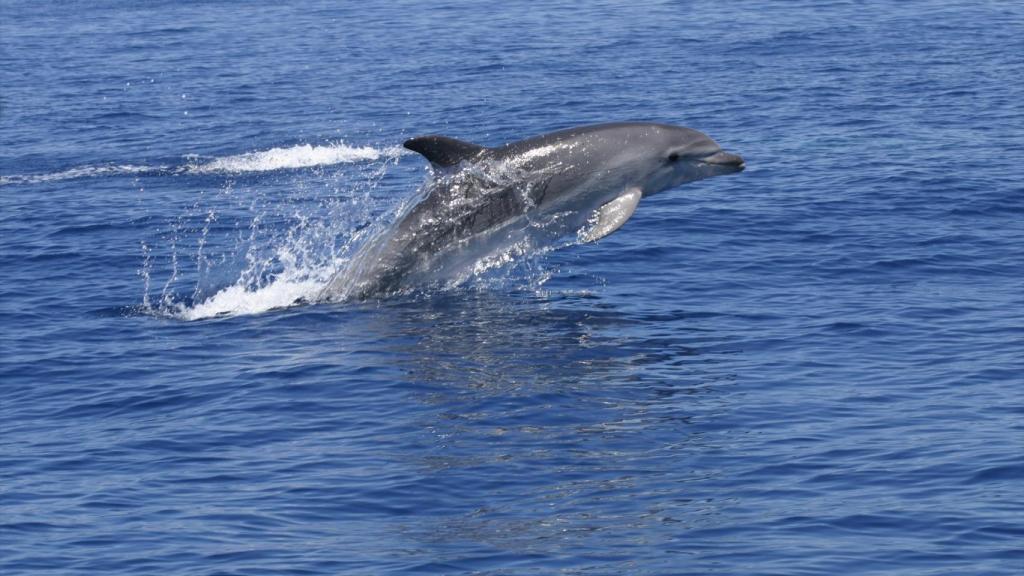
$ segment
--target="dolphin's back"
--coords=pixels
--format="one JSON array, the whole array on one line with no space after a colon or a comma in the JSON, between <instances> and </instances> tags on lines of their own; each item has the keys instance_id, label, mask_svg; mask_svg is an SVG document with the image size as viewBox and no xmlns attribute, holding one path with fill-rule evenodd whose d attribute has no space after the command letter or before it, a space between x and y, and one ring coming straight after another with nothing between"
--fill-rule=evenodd
<instances>
[{"instance_id":1,"label":"dolphin's back","mask_svg":"<svg viewBox=\"0 0 1024 576\"><path fill-rule=\"evenodd\" d=\"M422 155L435 166L444 167L454 166L462 162L489 159L497 159L502 160L528 153L533 150L577 140L597 142L607 139L616 142L622 142L626 133L641 135L664 129L679 129L668 125L643 122L616 122L579 126L565 129L512 142L492 148L441 135L424 135L404 141L403 146Z\"/></svg>"},{"instance_id":2,"label":"dolphin's back","mask_svg":"<svg viewBox=\"0 0 1024 576\"><path fill-rule=\"evenodd\" d=\"M654 131L675 128L667 125L645 122L614 122L579 126L556 131L512 142L492 149L491 155L497 158L505 158L523 154L535 149L577 141L584 143L596 143L607 140L617 143L628 141L630 134L644 135Z\"/></svg>"}]
</instances>

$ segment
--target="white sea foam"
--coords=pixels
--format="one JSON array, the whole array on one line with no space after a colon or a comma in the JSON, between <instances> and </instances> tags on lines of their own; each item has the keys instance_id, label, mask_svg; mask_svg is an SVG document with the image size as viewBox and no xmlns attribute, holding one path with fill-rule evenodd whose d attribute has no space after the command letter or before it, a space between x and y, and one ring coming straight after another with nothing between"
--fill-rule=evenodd
<instances>
[{"instance_id":1,"label":"white sea foam","mask_svg":"<svg viewBox=\"0 0 1024 576\"><path fill-rule=\"evenodd\" d=\"M302 261L291 250L295 246L288 246L278 250L277 258L284 266L283 270L265 282L254 282L252 269L244 271L235 283L218 291L210 297L192 304L165 302L162 310L172 316L189 321L225 316L256 314L317 300L335 271L346 263L345 259L334 259L314 265ZM262 263L255 263L258 269Z\"/></svg>"},{"instance_id":2,"label":"white sea foam","mask_svg":"<svg viewBox=\"0 0 1024 576\"><path fill-rule=\"evenodd\" d=\"M310 280L297 281L280 278L261 288L252 289L240 284L233 285L223 289L204 301L190 307L181 306L174 315L181 319L190 321L217 317L261 313L266 311L288 307L319 294L324 285L324 281Z\"/></svg>"},{"instance_id":3,"label":"white sea foam","mask_svg":"<svg viewBox=\"0 0 1024 576\"><path fill-rule=\"evenodd\" d=\"M385 155L395 155L399 152L394 148L381 150L368 146L356 147L339 142L333 144L318 146L305 144L284 148L277 148L217 158L201 164L189 166L186 171L194 173L206 173L225 172L229 173L262 172L284 169L291 169L331 165L363 161L374 161Z\"/></svg>"},{"instance_id":4,"label":"white sea foam","mask_svg":"<svg viewBox=\"0 0 1024 576\"><path fill-rule=\"evenodd\" d=\"M339 143L325 146L300 145L203 160L193 159L180 173L226 173L255 172L361 161L371 162L372 169L347 171L340 182L346 193L338 195L339 180L324 183L324 202L303 206L303 212L296 212L293 204L246 194L219 194L214 201L230 203L245 198L252 215L249 237L232 239L207 236L223 232L208 225L215 217L215 209L204 206L191 208L169 236L169 255L154 258L146 248L143 275L147 282L154 268L169 277L160 295L144 298L144 307L154 314L190 321L229 316L252 315L312 302L345 301L358 295L360 286L374 278L373 265L391 228L419 196L401 200L399 195L373 193L402 153L400 148L353 147ZM429 289L451 290L468 282L478 286L516 282L525 277L544 283L534 268L534 259L545 254L544 245L536 246L529 237L517 239L494 236L495 243L486 242L471 250L453 250L427 262L433 254L412 254L426 267L413 269L401 290ZM506 190L510 182L522 181L526 167L501 163L434 177L456 179L439 185L474 186L484 193L464 196L445 218L470 213L494 191ZM207 281L226 274L210 267L224 265L207 255L209 245L224 252L220 262L232 266L243 265L229 285ZM194 294L185 297L181 289L192 282L189 266L196 264ZM179 246L196 245L195 257L179 258ZM321 179L311 177L307 184L318 187ZM191 238L200 222L199 239ZM539 177L546 175L530 171L526 176ZM250 186L242 181L227 186ZM276 222L264 228L263 220ZM426 249L417 245L409 248L417 251Z\"/></svg>"}]
</instances>

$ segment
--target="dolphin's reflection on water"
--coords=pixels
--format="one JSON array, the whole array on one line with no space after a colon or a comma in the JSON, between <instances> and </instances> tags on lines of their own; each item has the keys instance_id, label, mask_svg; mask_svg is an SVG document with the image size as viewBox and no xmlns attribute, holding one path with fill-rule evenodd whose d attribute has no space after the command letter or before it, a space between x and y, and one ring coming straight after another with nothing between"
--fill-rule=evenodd
<instances>
[{"instance_id":1,"label":"dolphin's reflection on water","mask_svg":"<svg viewBox=\"0 0 1024 576\"><path fill-rule=\"evenodd\" d=\"M582 296L545 296L465 290L434 297L385 302L366 318L365 331L381 336L417 406L407 424L419 431L414 440L391 455L404 460L417 481L403 489L421 493L424 508L400 520L396 537L409 547L435 549L437 562L448 563L474 555L535 554L548 558L566 545L592 547L598 557L619 546L639 545L641 539L678 537L680 526L705 524L716 506L687 484L715 473L702 465L703 452L716 448L703 434L725 402L716 390L731 377L717 354L703 355L702 348L719 346L724 339L690 325L684 312L652 318L642 311L627 312L603 305L598 298Z\"/></svg>"}]
</instances>

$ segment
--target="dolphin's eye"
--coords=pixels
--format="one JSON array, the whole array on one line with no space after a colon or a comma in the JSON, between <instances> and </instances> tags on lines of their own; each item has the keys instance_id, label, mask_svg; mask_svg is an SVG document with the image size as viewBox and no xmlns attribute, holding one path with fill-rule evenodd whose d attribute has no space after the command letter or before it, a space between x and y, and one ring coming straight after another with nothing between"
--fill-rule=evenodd
<instances>
[{"instance_id":1,"label":"dolphin's eye","mask_svg":"<svg viewBox=\"0 0 1024 576\"><path fill-rule=\"evenodd\" d=\"M681 155L677 152L673 152L667 158L668 162L673 163L679 160Z\"/></svg>"}]
</instances>

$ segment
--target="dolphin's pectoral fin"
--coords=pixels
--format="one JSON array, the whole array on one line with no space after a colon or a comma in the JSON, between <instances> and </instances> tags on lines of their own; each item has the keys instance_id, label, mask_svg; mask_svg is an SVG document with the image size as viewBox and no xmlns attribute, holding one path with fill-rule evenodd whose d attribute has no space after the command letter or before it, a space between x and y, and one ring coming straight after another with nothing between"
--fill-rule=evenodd
<instances>
[{"instance_id":1,"label":"dolphin's pectoral fin","mask_svg":"<svg viewBox=\"0 0 1024 576\"><path fill-rule=\"evenodd\" d=\"M641 190L637 188L628 188L620 196L605 204L596 210L585 228L580 231L579 237L582 242L592 242L600 239L619 229L632 215L642 196Z\"/></svg>"},{"instance_id":2,"label":"dolphin's pectoral fin","mask_svg":"<svg viewBox=\"0 0 1024 576\"><path fill-rule=\"evenodd\" d=\"M487 148L475 144L439 135L430 135L412 138L404 142L403 146L422 155L434 165L442 167L450 167L476 156Z\"/></svg>"}]
</instances>

